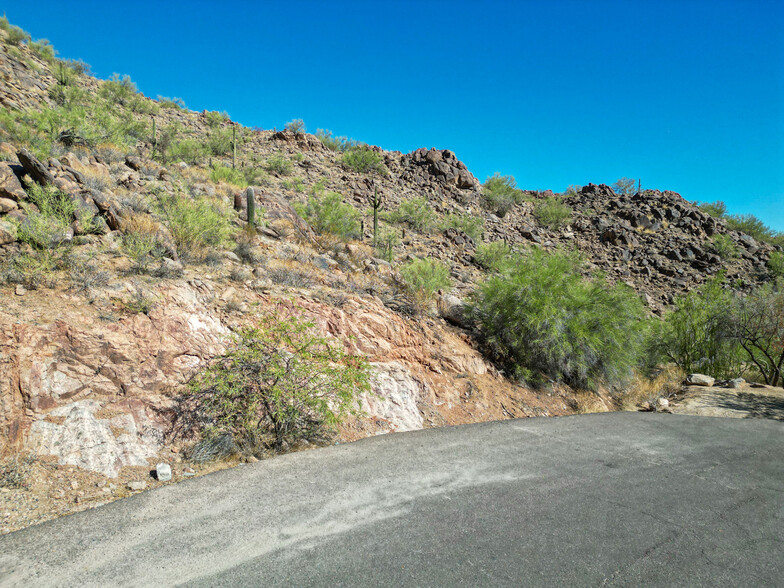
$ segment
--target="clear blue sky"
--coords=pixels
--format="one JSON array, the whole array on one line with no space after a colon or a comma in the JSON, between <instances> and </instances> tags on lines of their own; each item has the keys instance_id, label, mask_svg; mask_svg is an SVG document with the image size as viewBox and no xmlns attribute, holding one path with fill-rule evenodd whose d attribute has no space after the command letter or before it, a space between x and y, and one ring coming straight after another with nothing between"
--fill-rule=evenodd
<instances>
[{"instance_id":1,"label":"clear blue sky","mask_svg":"<svg viewBox=\"0 0 784 588\"><path fill-rule=\"evenodd\" d=\"M0 4L10 20L38 37L48 37L63 57L85 59L98 77L129 73L144 94L182 97L190 109L226 110L233 119L250 126L280 127L293 118L303 118L310 132L322 128L403 153L421 147L451 148L480 180L495 172L514 175L520 188L564 190L569 184L610 183L623 176L642 179L643 187L675 190L691 201L724 200L732 213L753 213L777 230L784 230L784 2L780 0L667 0L437 1L405 1L169 2L59 2L38 0Z\"/></svg>"}]
</instances>

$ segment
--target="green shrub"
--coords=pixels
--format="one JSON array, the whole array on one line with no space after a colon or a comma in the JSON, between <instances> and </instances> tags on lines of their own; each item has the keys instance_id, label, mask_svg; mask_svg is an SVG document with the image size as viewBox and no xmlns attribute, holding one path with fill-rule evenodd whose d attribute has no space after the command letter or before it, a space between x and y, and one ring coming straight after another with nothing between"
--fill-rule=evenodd
<instances>
[{"instance_id":1,"label":"green shrub","mask_svg":"<svg viewBox=\"0 0 784 588\"><path fill-rule=\"evenodd\" d=\"M451 228L461 230L472 239L479 242L484 231L485 225L484 219L478 216L469 214L448 214L441 225L441 229L445 231Z\"/></svg>"},{"instance_id":2,"label":"green shrub","mask_svg":"<svg viewBox=\"0 0 784 588\"><path fill-rule=\"evenodd\" d=\"M611 187L615 193L621 195L632 196L636 193L635 186L636 182L633 178L623 177L616 181Z\"/></svg>"},{"instance_id":3,"label":"green shrub","mask_svg":"<svg viewBox=\"0 0 784 588\"><path fill-rule=\"evenodd\" d=\"M724 218L726 214L727 209L726 204L722 201L716 201L714 202L702 202L697 205L699 209L713 217L719 219Z\"/></svg>"},{"instance_id":4,"label":"green shrub","mask_svg":"<svg viewBox=\"0 0 784 588\"><path fill-rule=\"evenodd\" d=\"M426 197L413 197L403 201L396 210L390 212L385 215L388 220L396 223L405 224L418 231L425 233L430 231L436 223L436 216Z\"/></svg>"},{"instance_id":5,"label":"green shrub","mask_svg":"<svg viewBox=\"0 0 784 588\"><path fill-rule=\"evenodd\" d=\"M224 128L217 128L211 131L208 136L206 145L206 149L210 155L217 156L222 156L232 153L233 147L233 130L229 127Z\"/></svg>"},{"instance_id":6,"label":"green shrub","mask_svg":"<svg viewBox=\"0 0 784 588\"><path fill-rule=\"evenodd\" d=\"M305 122L301 119L295 119L285 124L284 129L292 132L296 134L300 134L306 132Z\"/></svg>"},{"instance_id":7,"label":"green shrub","mask_svg":"<svg viewBox=\"0 0 784 588\"><path fill-rule=\"evenodd\" d=\"M213 182L224 182L239 188L246 188L248 185L248 181L246 175L242 170L219 165L214 165L210 171L210 180Z\"/></svg>"},{"instance_id":8,"label":"green shrub","mask_svg":"<svg viewBox=\"0 0 784 588\"><path fill-rule=\"evenodd\" d=\"M185 101L181 98L170 98L159 95L157 99L160 107L165 109L182 110L186 108Z\"/></svg>"},{"instance_id":9,"label":"green shrub","mask_svg":"<svg viewBox=\"0 0 784 588\"><path fill-rule=\"evenodd\" d=\"M384 165L382 156L366 145L358 145L347 150L341 158L341 162L345 167L358 173L369 173L374 172L382 175L386 175L387 171Z\"/></svg>"},{"instance_id":10,"label":"green shrub","mask_svg":"<svg viewBox=\"0 0 784 588\"><path fill-rule=\"evenodd\" d=\"M495 271L500 271L510 259L512 253L510 248L506 242L499 240L494 242L478 244L476 250L474 257L475 262L480 266L488 270Z\"/></svg>"},{"instance_id":11,"label":"green shrub","mask_svg":"<svg viewBox=\"0 0 784 588\"><path fill-rule=\"evenodd\" d=\"M534 206L533 215L539 225L549 229L556 230L561 228L569 223L573 212L571 208L556 198L548 198L537 201Z\"/></svg>"},{"instance_id":12,"label":"green shrub","mask_svg":"<svg viewBox=\"0 0 784 588\"><path fill-rule=\"evenodd\" d=\"M754 215L749 214L747 215L726 215L727 225L730 229L736 230L751 236L756 240L776 244L783 244L784 240L784 235L770 228Z\"/></svg>"},{"instance_id":13,"label":"green shrub","mask_svg":"<svg viewBox=\"0 0 784 588\"><path fill-rule=\"evenodd\" d=\"M6 41L10 46L17 46L22 43L30 41L30 34L19 27L11 24L5 16L1 16L0 19L0 29L1 29L7 32Z\"/></svg>"},{"instance_id":14,"label":"green shrub","mask_svg":"<svg viewBox=\"0 0 784 588\"><path fill-rule=\"evenodd\" d=\"M535 250L525 257L516 256L507 264L502 274L492 277L477 289L473 310L488 349L520 377L527 379L540 372L550 379L581 388L593 388L602 383L614 387L626 381L637 361L642 335L643 305L635 293L625 285L608 286L602 279L585 280L581 274L582 262L573 255L560 253L549 254Z\"/></svg>"},{"instance_id":15,"label":"green shrub","mask_svg":"<svg viewBox=\"0 0 784 588\"><path fill-rule=\"evenodd\" d=\"M767 263L770 272L774 278L784 277L784 252L776 251L771 254L769 259Z\"/></svg>"},{"instance_id":16,"label":"green shrub","mask_svg":"<svg viewBox=\"0 0 784 588\"><path fill-rule=\"evenodd\" d=\"M229 114L225 112L211 111L207 111L205 115L205 121L210 128L217 128L223 123L229 122L230 120Z\"/></svg>"},{"instance_id":17,"label":"green shrub","mask_svg":"<svg viewBox=\"0 0 784 588\"><path fill-rule=\"evenodd\" d=\"M375 246L377 252L380 257L390 263L392 263L394 256L394 248L400 244L400 240L397 231L390 227L382 226L379 231Z\"/></svg>"},{"instance_id":18,"label":"green shrub","mask_svg":"<svg viewBox=\"0 0 784 588\"><path fill-rule=\"evenodd\" d=\"M521 190L517 189L515 180L513 176L501 176L498 172L487 179L483 185L483 198L487 208L500 217L504 217L514 205L523 201L523 194Z\"/></svg>"},{"instance_id":19,"label":"green shrub","mask_svg":"<svg viewBox=\"0 0 784 588\"><path fill-rule=\"evenodd\" d=\"M191 165L199 163L207 158L209 154L207 147L197 139L187 138L180 141L171 142L165 151L167 159L174 161L182 161Z\"/></svg>"},{"instance_id":20,"label":"green shrub","mask_svg":"<svg viewBox=\"0 0 784 588\"><path fill-rule=\"evenodd\" d=\"M281 153L275 153L267 159L265 167L267 171L281 175L289 175L292 170L292 163Z\"/></svg>"},{"instance_id":21,"label":"green shrub","mask_svg":"<svg viewBox=\"0 0 784 588\"><path fill-rule=\"evenodd\" d=\"M322 197L310 196L306 207L304 208L303 215L318 233L329 233L346 240L359 238L360 234L360 213L350 204L344 203L339 193L331 192Z\"/></svg>"},{"instance_id":22,"label":"green shrub","mask_svg":"<svg viewBox=\"0 0 784 588\"><path fill-rule=\"evenodd\" d=\"M337 137L332 135L332 131L320 129L318 129L316 135L317 137L328 150L339 152L344 152L350 149L358 146L358 144L355 140L342 136Z\"/></svg>"},{"instance_id":23,"label":"green shrub","mask_svg":"<svg viewBox=\"0 0 784 588\"><path fill-rule=\"evenodd\" d=\"M649 347L650 355L659 359L672 361L686 373L698 371L719 378L736 378L744 372L744 359L742 348L735 342L725 338L725 317L733 302L733 296L731 292L722 288L723 275L706 282L701 288L676 299L673 310L668 312L652 331Z\"/></svg>"},{"instance_id":24,"label":"green shrub","mask_svg":"<svg viewBox=\"0 0 784 588\"><path fill-rule=\"evenodd\" d=\"M224 206L215 201L205 198L193 200L182 196L164 196L160 197L159 206L177 246L177 251L183 260L203 261L211 248L221 248L235 232L230 220L229 212Z\"/></svg>"},{"instance_id":25,"label":"green shrub","mask_svg":"<svg viewBox=\"0 0 784 588\"><path fill-rule=\"evenodd\" d=\"M236 334L233 346L192 381L189 389L190 397L195 399L200 423L206 439L227 435L252 454L269 449L280 451L302 440L321 441L330 438L336 425L348 414L357 411L359 394L370 390L370 369L364 358L346 353L338 342L319 336L314 329L314 325L295 316L286 316L280 311L261 314L254 326L241 328Z\"/></svg>"},{"instance_id":26,"label":"green shrub","mask_svg":"<svg viewBox=\"0 0 784 588\"><path fill-rule=\"evenodd\" d=\"M139 273L146 273L149 268L149 264L155 259L161 258L164 253L158 242L157 235L145 232L130 232L123 235L122 242L122 251L133 261L132 271Z\"/></svg>"},{"instance_id":27,"label":"green shrub","mask_svg":"<svg viewBox=\"0 0 784 588\"><path fill-rule=\"evenodd\" d=\"M47 39L39 39L35 41L28 40L27 44L31 51L37 54L42 59L48 62L53 62L56 56L56 52L50 41Z\"/></svg>"},{"instance_id":28,"label":"green shrub","mask_svg":"<svg viewBox=\"0 0 784 588\"><path fill-rule=\"evenodd\" d=\"M27 243L36 248L43 249L55 247L64 242L66 233L75 220L79 222L83 232L87 233L91 232L97 228L93 220L93 214L89 210L78 205L77 201L65 193L52 186L44 187L33 183L27 190L29 200L37 206L37 211L29 210L27 219L19 225L17 235L19 240Z\"/></svg>"},{"instance_id":29,"label":"green shrub","mask_svg":"<svg viewBox=\"0 0 784 588\"><path fill-rule=\"evenodd\" d=\"M414 259L401 267L400 273L412 296L420 303L425 303L431 299L435 292L441 289L445 289L451 287L450 269L442 263L432 259Z\"/></svg>"},{"instance_id":30,"label":"green shrub","mask_svg":"<svg viewBox=\"0 0 784 588\"><path fill-rule=\"evenodd\" d=\"M113 103L123 106L129 105L138 92L137 86L131 79L129 75L121 76L115 72L110 79L106 80L102 83L98 94L103 98Z\"/></svg>"},{"instance_id":31,"label":"green shrub","mask_svg":"<svg viewBox=\"0 0 784 588\"><path fill-rule=\"evenodd\" d=\"M719 234L715 234L711 239L710 247L720 257L724 260L730 260L739 257L739 252L738 248L733 241L732 238L727 235Z\"/></svg>"}]
</instances>

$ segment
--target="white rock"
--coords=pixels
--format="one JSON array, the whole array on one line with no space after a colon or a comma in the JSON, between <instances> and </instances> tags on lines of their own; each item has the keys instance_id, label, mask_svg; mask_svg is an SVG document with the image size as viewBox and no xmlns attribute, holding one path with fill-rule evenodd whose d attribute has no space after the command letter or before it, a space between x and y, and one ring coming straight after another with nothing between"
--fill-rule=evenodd
<instances>
[{"instance_id":1,"label":"white rock","mask_svg":"<svg viewBox=\"0 0 784 588\"><path fill-rule=\"evenodd\" d=\"M364 394L362 398L362 409L368 414L388 421L396 431L418 430L423 428L423 419L419 411L417 404L421 397L423 385L412 377L407 368L398 362L372 363L373 371L372 394Z\"/></svg>"},{"instance_id":2,"label":"white rock","mask_svg":"<svg viewBox=\"0 0 784 588\"><path fill-rule=\"evenodd\" d=\"M746 383L745 379L741 378L737 378L729 381L727 385L730 389L731 388L735 389L740 388Z\"/></svg>"},{"instance_id":3,"label":"white rock","mask_svg":"<svg viewBox=\"0 0 784 588\"><path fill-rule=\"evenodd\" d=\"M156 467L156 476L158 480L163 482L171 480L172 476L172 472L170 464L165 463L159 463Z\"/></svg>"},{"instance_id":4,"label":"white rock","mask_svg":"<svg viewBox=\"0 0 784 588\"><path fill-rule=\"evenodd\" d=\"M146 481L141 481L136 480L129 482L127 485L128 489L134 491L141 491L145 489L146 489Z\"/></svg>"},{"instance_id":5,"label":"white rock","mask_svg":"<svg viewBox=\"0 0 784 588\"><path fill-rule=\"evenodd\" d=\"M661 397L657 399L657 408L660 409L667 409L669 406L669 400L665 398Z\"/></svg>"},{"instance_id":6,"label":"white rock","mask_svg":"<svg viewBox=\"0 0 784 588\"><path fill-rule=\"evenodd\" d=\"M707 375L694 373L687 376L687 383L692 385L696 385L710 387L714 385L715 379Z\"/></svg>"}]
</instances>

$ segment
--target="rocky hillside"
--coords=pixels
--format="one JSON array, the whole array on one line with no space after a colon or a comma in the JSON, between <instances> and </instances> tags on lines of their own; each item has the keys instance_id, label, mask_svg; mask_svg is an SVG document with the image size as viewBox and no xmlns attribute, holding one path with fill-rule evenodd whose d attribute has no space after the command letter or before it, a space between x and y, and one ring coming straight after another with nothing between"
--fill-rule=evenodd
<instances>
[{"instance_id":1,"label":"rocky hillside","mask_svg":"<svg viewBox=\"0 0 784 588\"><path fill-rule=\"evenodd\" d=\"M243 128L221 113L188 111L172 99L153 100L136 93L129 80L100 81L82 72L82 65L63 62L23 44L9 44L7 31L0 31L0 106L0 300L0 441L111 479L164 458L175 464L175 479L188 473L177 451L186 440L176 438L177 398L188 379L228 346L231 333L265 309L295 308L326 333L368 357L373 367L373 394L363 397L365 416L344 426L342 438L509 417L566 414L578 410L613 409L610 399L557 386L535 392L511 381L480 353L461 308L464 301L487 274L474 257L479 244L502 240L519 252L531 247L579 250L589 261L586 271L603 270L608 281L625 281L638 291L652 312L659 313L672 299L723 270L740 288L770 279L766 264L774 248L728 228L673 192L648 191L632 196L617 195L610 187L590 185L566 195L524 191L503 216L487 204L486 190L452 151L422 148L408 154L368 147L374 165L367 170L346 160L346 142L303 132ZM451 285L426 301L413 299L398 271L403 263L414 258L438 259L450 268ZM339 236L318 228L308 207L333 192L362 220L358 233ZM564 223L542 222L539 209L554 199L572 209ZM372 198L380 199L381 226L388 248L373 248ZM255 231L248 231L247 190L249 184L262 221ZM723 235L733 254L718 254L710 238Z\"/></svg>"}]
</instances>

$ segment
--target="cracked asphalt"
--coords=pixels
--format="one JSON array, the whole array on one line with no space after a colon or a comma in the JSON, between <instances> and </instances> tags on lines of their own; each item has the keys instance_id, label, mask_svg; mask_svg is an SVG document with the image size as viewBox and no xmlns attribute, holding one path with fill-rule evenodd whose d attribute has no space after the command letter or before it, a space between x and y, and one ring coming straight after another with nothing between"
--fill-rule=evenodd
<instances>
[{"instance_id":1,"label":"cracked asphalt","mask_svg":"<svg viewBox=\"0 0 784 588\"><path fill-rule=\"evenodd\" d=\"M492 586L784 585L784 423L770 420L713 418L649 413L611 413L598 415L512 420L391 435L285 456L183 482L0 537L0 586L98 585L433 586Z\"/></svg>"}]
</instances>

